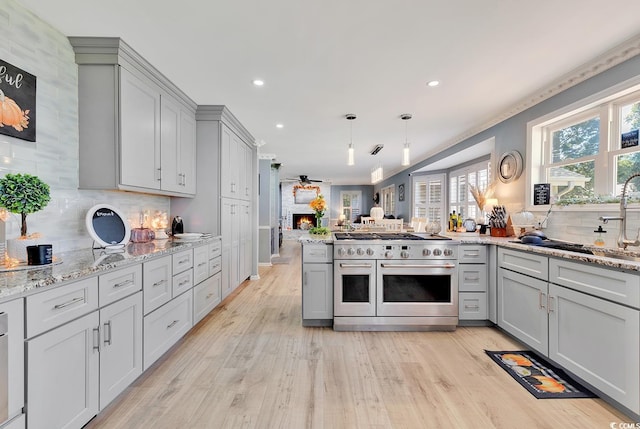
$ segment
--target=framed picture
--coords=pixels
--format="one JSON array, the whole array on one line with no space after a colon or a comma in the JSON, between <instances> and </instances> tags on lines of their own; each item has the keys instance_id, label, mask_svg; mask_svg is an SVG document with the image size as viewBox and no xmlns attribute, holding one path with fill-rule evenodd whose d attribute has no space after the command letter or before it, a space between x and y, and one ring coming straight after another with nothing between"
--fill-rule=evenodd
<instances>
[{"instance_id":1,"label":"framed picture","mask_svg":"<svg viewBox=\"0 0 640 429\"><path fill-rule=\"evenodd\" d=\"M317 186L299 186L295 185L294 188L294 200L295 204L308 204L317 197L320 192L320 188Z\"/></svg>"},{"instance_id":2,"label":"framed picture","mask_svg":"<svg viewBox=\"0 0 640 429\"><path fill-rule=\"evenodd\" d=\"M3 112L0 116L0 134L6 135L33 142L36 140L36 76L33 75L3 60L0 60L0 108Z\"/></svg>"},{"instance_id":3,"label":"framed picture","mask_svg":"<svg viewBox=\"0 0 640 429\"><path fill-rule=\"evenodd\" d=\"M399 201L404 201L405 199L405 184L400 184L398 188L398 191Z\"/></svg>"}]
</instances>

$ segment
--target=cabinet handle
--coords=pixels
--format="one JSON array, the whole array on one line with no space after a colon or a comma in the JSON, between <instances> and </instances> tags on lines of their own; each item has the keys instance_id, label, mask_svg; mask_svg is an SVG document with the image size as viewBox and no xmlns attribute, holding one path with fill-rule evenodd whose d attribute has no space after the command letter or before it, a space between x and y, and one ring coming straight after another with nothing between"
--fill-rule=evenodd
<instances>
[{"instance_id":1,"label":"cabinet handle","mask_svg":"<svg viewBox=\"0 0 640 429\"><path fill-rule=\"evenodd\" d=\"M93 350L101 351L100 350L100 333L99 326L95 328L93 328Z\"/></svg>"},{"instance_id":2,"label":"cabinet handle","mask_svg":"<svg viewBox=\"0 0 640 429\"><path fill-rule=\"evenodd\" d=\"M464 257L473 256L479 256L479 251L472 251L468 250L464 252Z\"/></svg>"},{"instance_id":3,"label":"cabinet handle","mask_svg":"<svg viewBox=\"0 0 640 429\"><path fill-rule=\"evenodd\" d=\"M189 283L189 280L187 279L184 281L179 283L178 287L181 287Z\"/></svg>"},{"instance_id":4,"label":"cabinet handle","mask_svg":"<svg viewBox=\"0 0 640 429\"><path fill-rule=\"evenodd\" d=\"M207 264L207 262L203 262L197 265L199 267L203 266Z\"/></svg>"},{"instance_id":5,"label":"cabinet handle","mask_svg":"<svg viewBox=\"0 0 640 429\"><path fill-rule=\"evenodd\" d=\"M464 308L467 309L479 309L479 305L465 305Z\"/></svg>"},{"instance_id":6,"label":"cabinet handle","mask_svg":"<svg viewBox=\"0 0 640 429\"><path fill-rule=\"evenodd\" d=\"M210 299L214 294L215 293L210 293L206 295L206 300Z\"/></svg>"},{"instance_id":7,"label":"cabinet handle","mask_svg":"<svg viewBox=\"0 0 640 429\"><path fill-rule=\"evenodd\" d=\"M553 306L553 302L555 299L555 297L549 295L548 298L547 307L547 311L549 315L552 312L554 312Z\"/></svg>"},{"instance_id":8,"label":"cabinet handle","mask_svg":"<svg viewBox=\"0 0 640 429\"><path fill-rule=\"evenodd\" d=\"M539 309L543 309L545 308L546 294L540 291L539 294Z\"/></svg>"},{"instance_id":9,"label":"cabinet handle","mask_svg":"<svg viewBox=\"0 0 640 429\"><path fill-rule=\"evenodd\" d=\"M478 281L481 279L478 277L469 277L465 276L464 279L466 281Z\"/></svg>"},{"instance_id":10,"label":"cabinet handle","mask_svg":"<svg viewBox=\"0 0 640 429\"><path fill-rule=\"evenodd\" d=\"M161 181L161 168L157 168L157 176L156 181Z\"/></svg>"},{"instance_id":11,"label":"cabinet handle","mask_svg":"<svg viewBox=\"0 0 640 429\"><path fill-rule=\"evenodd\" d=\"M189 260L191 259L188 258L178 261L178 265L179 265L189 262Z\"/></svg>"},{"instance_id":12,"label":"cabinet handle","mask_svg":"<svg viewBox=\"0 0 640 429\"><path fill-rule=\"evenodd\" d=\"M134 283L134 281L130 279L119 283L114 284L113 287L114 289L129 285Z\"/></svg>"},{"instance_id":13,"label":"cabinet handle","mask_svg":"<svg viewBox=\"0 0 640 429\"><path fill-rule=\"evenodd\" d=\"M61 304L56 304L54 307L55 310L63 309L63 308L82 302L84 302L84 297L78 297L71 300Z\"/></svg>"},{"instance_id":14,"label":"cabinet handle","mask_svg":"<svg viewBox=\"0 0 640 429\"><path fill-rule=\"evenodd\" d=\"M307 277L307 272L304 272L303 277L303 284L307 285L308 284Z\"/></svg>"},{"instance_id":15,"label":"cabinet handle","mask_svg":"<svg viewBox=\"0 0 640 429\"><path fill-rule=\"evenodd\" d=\"M104 337L103 341L105 345L111 345L111 321L107 321L109 322L104 323ZM108 335L107 337L107 333L108 331Z\"/></svg>"},{"instance_id":16,"label":"cabinet handle","mask_svg":"<svg viewBox=\"0 0 640 429\"><path fill-rule=\"evenodd\" d=\"M180 320L175 320L171 322L167 327L167 329L169 329L176 325L179 321Z\"/></svg>"},{"instance_id":17,"label":"cabinet handle","mask_svg":"<svg viewBox=\"0 0 640 429\"><path fill-rule=\"evenodd\" d=\"M166 281L163 279L159 281L154 283L153 284L152 286L154 287L162 285Z\"/></svg>"}]
</instances>

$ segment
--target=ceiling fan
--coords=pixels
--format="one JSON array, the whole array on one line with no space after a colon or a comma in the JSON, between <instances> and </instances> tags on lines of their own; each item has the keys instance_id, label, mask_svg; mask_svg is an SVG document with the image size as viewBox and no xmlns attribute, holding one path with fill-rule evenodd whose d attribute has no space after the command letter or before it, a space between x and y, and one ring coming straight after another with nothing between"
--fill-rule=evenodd
<instances>
[{"instance_id":1,"label":"ceiling fan","mask_svg":"<svg viewBox=\"0 0 640 429\"><path fill-rule=\"evenodd\" d=\"M298 179L290 178L286 179L288 180L297 181L302 185L308 185L315 182L316 183L322 183L322 180L309 179L307 175L300 175Z\"/></svg>"}]
</instances>

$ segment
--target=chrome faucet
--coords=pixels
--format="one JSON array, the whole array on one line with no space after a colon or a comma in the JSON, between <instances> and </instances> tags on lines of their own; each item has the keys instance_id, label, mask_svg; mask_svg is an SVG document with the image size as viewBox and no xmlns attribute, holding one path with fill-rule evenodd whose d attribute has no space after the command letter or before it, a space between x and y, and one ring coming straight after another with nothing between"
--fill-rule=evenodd
<instances>
[{"instance_id":1,"label":"chrome faucet","mask_svg":"<svg viewBox=\"0 0 640 429\"><path fill-rule=\"evenodd\" d=\"M629 182L636 177L640 177L640 173L635 173L628 177L623 186L623 188L620 203L620 213L618 217L603 216L599 218L605 224L610 220L620 220L620 225L617 243L618 247L624 250L628 246L640 246L640 229L635 240L628 240L626 234L626 221L627 199L626 192Z\"/></svg>"}]
</instances>

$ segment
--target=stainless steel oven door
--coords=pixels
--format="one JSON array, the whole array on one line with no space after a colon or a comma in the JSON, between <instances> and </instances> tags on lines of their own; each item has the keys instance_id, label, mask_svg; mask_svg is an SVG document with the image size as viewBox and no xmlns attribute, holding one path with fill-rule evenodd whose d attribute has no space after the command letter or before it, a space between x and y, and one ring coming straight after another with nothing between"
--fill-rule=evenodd
<instances>
[{"instance_id":1,"label":"stainless steel oven door","mask_svg":"<svg viewBox=\"0 0 640 429\"><path fill-rule=\"evenodd\" d=\"M334 263L334 316L375 316L376 290L375 286L376 276L376 267L375 260L336 260Z\"/></svg>"},{"instance_id":2,"label":"stainless steel oven door","mask_svg":"<svg viewBox=\"0 0 640 429\"><path fill-rule=\"evenodd\" d=\"M458 290L457 269L454 261L440 260L400 260L396 261L378 261L377 272L377 316L420 316L437 317L441 316L458 317Z\"/></svg>"}]
</instances>

